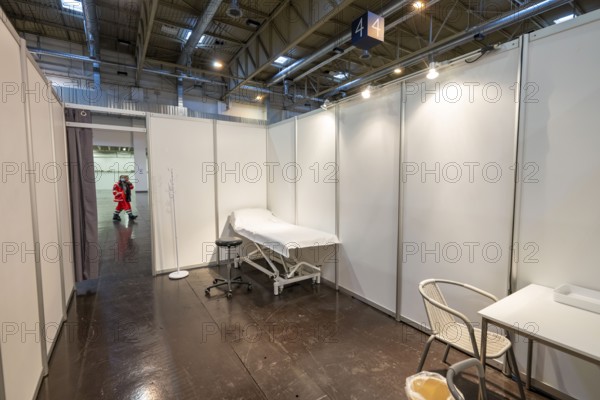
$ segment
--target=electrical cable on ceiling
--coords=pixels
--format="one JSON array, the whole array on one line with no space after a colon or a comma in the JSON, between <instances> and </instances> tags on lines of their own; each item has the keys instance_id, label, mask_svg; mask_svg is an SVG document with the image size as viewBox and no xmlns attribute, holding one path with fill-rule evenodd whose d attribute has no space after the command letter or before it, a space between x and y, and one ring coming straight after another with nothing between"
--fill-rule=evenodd
<instances>
[{"instance_id":1,"label":"electrical cable on ceiling","mask_svg":"<svg viewBox=\"0 0 600 400\"><path fill-rule=\"evenodd\" d=\"M486 46L482 49L480 54L473 59L465 59L465 63L473 63L477 61L482 58L485 54L494 50L494 46L486 45L484 45Z\"/></svg>"}]
</instances>

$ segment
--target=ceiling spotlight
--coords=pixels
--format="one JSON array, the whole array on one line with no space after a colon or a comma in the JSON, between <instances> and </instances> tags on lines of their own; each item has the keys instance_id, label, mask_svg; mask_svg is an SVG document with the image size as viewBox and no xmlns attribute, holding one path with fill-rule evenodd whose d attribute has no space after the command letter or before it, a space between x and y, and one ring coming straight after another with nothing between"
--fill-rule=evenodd
<instances>
[{"instance_id":1,"label":"ceiling spotlight","mask_svg":"<svg viewBox=\"0 0 600 400\"><path fill-rule=\"evenodd\" d=\"M333 53L337 54L341 54L345 51L342 48L338 47L334 47L333 49Z\"/></svg>"},{"instance_id":2,"label":"ceiling spotlight","mask_svg":"<svg viewBox=\"0 0 600 400\"><path fill-rule=\"evenodd\" d=\"M261 101L263 99L263 95L257 95L255 99L257 101Z\"/></svg>"},{"instance_id":3,"label":"ceiling spotlight","mask_svg":"<svg viewBox=\"0 0 600 400\"><path fill-rule=\"evenodd\" d=\"M218 68L222 68L223 66L223 65L220 61L216 60L213 63L213 67Z\"/></svg>"},{"instance_id":4,"label":"ceiling spotlight","mask_svg":"<svg viewBox=\"0 0 600 400\"><path fill-rule=\"evenodd\" d=\"M371 58L371 54L370 54L369 50L363 50L363 53L358 57L362 60L367 60Z\"/></svg>"},{"instance_id":5,"label":"ceiling spotlight","mask_svg":"<svg viewBox=\"0 0 600 400\"><path fill-rule=\"evenodd\" d=\"M328 99L326 99L320 107L321 109L326 110L327 110L329 105L330 105L330 100Z\"/></svg>"},{"instance_id":6,"label":"ceiling spotlight","mask_svg":"<svg viewBox=\"0 0 600 400\"><path fill-rule=\"evenodd\" d=\"M433 63L430 63L428 75L427 73L426 77L431 80L433 79L436 79L439 75L435 67L435 63L431 62Z\"/></svg>"},{"instance_id":7,"label":"ceiling spotlight","mask_svg":"<svg viewBox=\"0 0 600 400\"><path fill-rule=\"evenodd\" d=\"M238 0L231 0L229 8L228 8L226 13L229 17L234 18L239 18L243 15L238 3Z\"/></svg>"},{"instance_id":8,"label":"ceiling spotlight","mask_svg":"<svg viewBox=\"0 0 600 400\"><path fill-rule=\"evenodd\" d=\"M364 99L369 99L371 95L371 87L369 84L361 93L361 94Z\"/></svg>"},{"instance_id":9,"label":"ceiling spotlight","mask_svg":"<svg viewBox=\"0 0 600 400\"><path fill-rule=\"evenodd\" d=\"M395 68L393 72L396 74L400 74L402 71L403 70L399 67L397 68Z\"/></svg>"},{"instance_id":10,"label":"ceiling spotlight","mask_svg":"<svg viewBox=\"0 0 600 400\"><path fill-rule=\"evenodd\" d=\"M413 3L413 7L417 10L420 10L424 8L425 4L423 1L416 1Z\"/></svg>"}]
</instances>

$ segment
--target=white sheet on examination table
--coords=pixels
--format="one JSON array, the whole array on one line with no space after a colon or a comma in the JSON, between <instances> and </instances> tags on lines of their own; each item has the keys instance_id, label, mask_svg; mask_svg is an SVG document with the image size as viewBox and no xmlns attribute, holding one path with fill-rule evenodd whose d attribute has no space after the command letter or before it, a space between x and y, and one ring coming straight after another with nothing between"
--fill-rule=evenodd
<instances>
[{"instance_id":1,"label":"white sheet on examination table","mask_svg":"<svg viewBox=\"0 0 600 400\"><path fill-rule=\"evenodd\" d=\"M233 212L230 218L230 222L234 230L241 235L254 242L270 249L282 255L287 258L290 257L290 250L297 248L332 245L340 242L336 235L310 228L296 225L286 222L278 218L268 210L257 208L249 208L247 209L241 209Z\"/></svg>"}]
</instances>

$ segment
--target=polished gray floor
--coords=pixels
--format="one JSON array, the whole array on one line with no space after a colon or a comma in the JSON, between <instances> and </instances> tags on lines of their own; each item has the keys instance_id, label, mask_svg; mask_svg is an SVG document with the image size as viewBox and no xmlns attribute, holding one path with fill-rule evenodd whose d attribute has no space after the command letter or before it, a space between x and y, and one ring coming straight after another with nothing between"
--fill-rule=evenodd
<instances>
[{"instance_id":1,"label":"polished gray floor","mask_svg":"<svg viewBox=\"0 0 600 400\"><path fill-rule=\"evenodd\" d=\"M138 220L131 222L124 216L119 224L111 221L113 204L109 195L101 193L99 197L100 243L102 249L101 272L97 285L75 297L69 309L68 320L59 338L51 360L49 374L42 383L38 400L91 399L311 399L405 399L404 384L406 377L414 373L426 339L425 335L348 296L323 285L313 287L309 282L289 287L279 296L273 296L271 281L264 275L244 266L245 275L253 282L254 290L238 289L230 301L217 289L211 298L205 297L204 290L219 272L215 269L194 269L186 280L172 281L165 276L151 277L150 228L146 193L137 195ZM516 398L517 386L495 370L488 369L490 399ZM434 342L425 369L445 373L446 366L441 361L444 347ZM471 374L458 382L469 399L476 398L476 385ZM466 357L453 350L448 361L455 362ZM544 398L528 392L529 399Z\"/></svg>"}]
</instances>

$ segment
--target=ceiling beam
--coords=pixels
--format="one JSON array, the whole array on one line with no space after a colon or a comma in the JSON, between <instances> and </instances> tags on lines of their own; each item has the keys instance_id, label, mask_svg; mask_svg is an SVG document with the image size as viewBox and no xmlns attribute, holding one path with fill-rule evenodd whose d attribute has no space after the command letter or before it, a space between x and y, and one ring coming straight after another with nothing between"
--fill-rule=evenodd
<instances>
[{"instance_id":1,"label":"ceiling beam","mask_svg":"<svg viewBox=\"0 0 600 400\"><path fill-rule=\"evenodd\" d=\"M156 17L156 13L158 6L158 0L142 0L139 24L136 43L136 63L137 67L136 76L136 85L139 85L142 70L144 65L146 54L151 37L154 22Z\"/></svg>"},{"instance_id":2,"label":"ceiling beam","mask_svg":"<svg viewBox=\"0 0 600 400\"><path fill-rule=\"evenodd\" d=\"M284 55L315 32L332 18L345 8L351 4L355 0L337 0L333 2L325 0L315 0L317 3L305 8L299 10L290 2L281 3L275 11L270 19L268 24L266 23L249 39L247 45L234 56L233 61L240 57L247 58L252 55L260 61L259 65L255 68L240 82L231 82L227 95L242 87L258 74L271 65L274 60L280 55ZM271 52L271 56L261 58L258 49L254 44L261 40L261 35L265 32L264 27L271 24L276 25L278 21L282 26L289 26L290 22L288 19L289 16L284 14L282 18L277 18L279 14L284 8L294 12L299 19L308 28L288 33L289 37L284 41L274 42L268 34L266 40L269 40ZM321 10L327 10L323 16L313 12L314 9Z\"/></svg>"}]
</instances>

